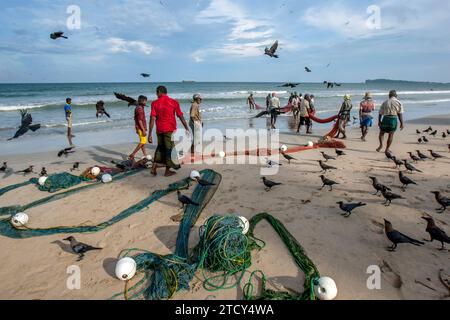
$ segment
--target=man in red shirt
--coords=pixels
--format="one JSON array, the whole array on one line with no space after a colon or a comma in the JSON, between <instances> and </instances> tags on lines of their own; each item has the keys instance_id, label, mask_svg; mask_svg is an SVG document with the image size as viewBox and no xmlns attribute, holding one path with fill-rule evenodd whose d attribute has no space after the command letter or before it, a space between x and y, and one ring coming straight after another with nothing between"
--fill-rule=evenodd
<instances>
[{"instance_id":1,"label":"man in red shirt","mask_svg":"<svg viewBox=\"0 0 450 320\"><path fill-rule=\"evenodd\" d=\"M179 103L167 95L167 88L163 86L159 86L156 91L158 99L152 103L150 125L148 139L149 143L153 143L152 133L156 123L157 143L158 143L155 155L154 164L152 170L152 174L156 176L158 167L166 167L165 177L173 176L175 173L170 170L171 169L180 170L180 165L174 163L179 159L177 154L172 154L175 148L175 144L173 140L173 134L177 129L176 115L180 120L189 136L189 128L180 107Z\"/></svg>"},{"instance_id":2,"label":"man in red shirt","mask_svg":"<svg viewBox=\"0 0 450 320\"><path fill-rule=\"evenodd\" d=\"M139 137L139 143L135 150L129 157L130 159L134 161L136 154L141 150L144 156L147 157L145 146L147 143L147 124L145 114L145 107L147 103L147 97L141 95L138 99L138 104L135 109L135 114L134 118L135 122L135 128L136 132Z\"/></svg>"}]
</instances>

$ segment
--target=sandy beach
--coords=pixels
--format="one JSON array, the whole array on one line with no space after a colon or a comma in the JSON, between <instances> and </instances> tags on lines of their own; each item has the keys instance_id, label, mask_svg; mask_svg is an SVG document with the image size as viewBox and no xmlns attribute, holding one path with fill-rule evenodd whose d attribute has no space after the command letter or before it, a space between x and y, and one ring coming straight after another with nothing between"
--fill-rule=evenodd
<instances>
[{"instance_id":1,"label":"sandy beach","mask_svg":"<svg viewBox=\"0 0 450 320\"><path fill-rule=\"evenodd\" d=\"M30 216L29 228L39 228L100 223L150 195L153 191L166 188L169 184L188 176L191 170L212 169L220 173L223 179L216 194L203 212L192 233L190 244L191 248L199 241L198 228L213 214L237 213L249 218L261 212L267 212L281 220L304 248L323 276L330 276L336 281L339 291L338 300L383 299L440 299L449 293L439 280L439 269L445 269L449 273L450 255L448 250L438 251L439 243L428 243L422 247L402 245L393 253L386 251L390 244L384 234L383 219L388 218L397 229L417 239L429 238L422 216L430 214L444 230L450 233L450 217L448 209L444 214L437 214L435 210L438 206L430 192L438 190L448 195L450 191L450 155L447 147L448 139L431 138L428 145L418 145L415 131L432 125L441 132L449 127L450 116L441 117L408 123L406 129L396 135L393 151L400 159L406 159L408 151L431 149L447 157L440 160L422 162L416 165L425 173L408 175L419 184L402 193L398 179L398 171L383 153L376 153L378 129L372 128L366 143L361 142L359 127L351 127L345 156L330 162L340 170L326 175L340 183L331 193L327 190L320 191L319 166L320 150L334 155L333 149L318 149L291 154L298 160L289 165L284 161L279 173L271 179L284 184L266 193L260 179L260 165L219 165L215 166L193 165L183 166L178 175L170 178L152 177L148 170L132 177L32 209L26 213ZM171 217L180 213L175 193L153 204L141 212L98 233L75 235L77 239L104 249L87 254L83 261L77 262L68 245L62 241L68 234L18 240L0 236L0 280L2 284L0 299L107 299L124 290L124 283L114 277L115 264L121 251L130 248L139 248L165 255L174 251L179 224L172 221ZM262 251L253 253L253 264L249 271L260 269L266 274L269 287L279 290L303 290L303 275L274 231L264 222L254 234L268 244ZM108 165L112 159L121 159L133 149L131 144L80 149L68 158L57 159L55 152L29 155L9 156L1 159L18 171L33 163L38 171L44 165L50 173L68 171L74 161L82 161L82 168L94 165ZM200 272L191 284L191 291L178 292L173 299L225 299L234 300L243 298L242 286L236 289L208 293L202 286L202 277ZM0 207L29 203L48 195L28 186L0 197ZM369 178L371 174L406 198L385 208L382 197L373 196ZM81 290L67 290L67 267L77 264L82 270ZM369 290L366 284L368 277L367 268L380 265L382 272L382 290ZM336 204L339 200L368 203L366 207L356 210L350 218L344 218ZM305 143L313 138L294 134L283 134L280 142L291 148ZM22 182L29 178L14 174L0 179L0 187Z\"/></svg>"}]
</instances>

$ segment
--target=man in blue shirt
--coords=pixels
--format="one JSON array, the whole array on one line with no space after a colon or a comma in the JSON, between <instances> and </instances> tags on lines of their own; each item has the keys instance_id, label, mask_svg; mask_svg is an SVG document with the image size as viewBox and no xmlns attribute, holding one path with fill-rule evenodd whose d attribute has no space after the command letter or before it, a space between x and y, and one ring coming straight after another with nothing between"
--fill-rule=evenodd
<instances>
[{"instance_id":1,"label":"man in blue shirt","mask_svg":"<svg viewBox=\"0 0 450 320\"><path fill-rule=\"evenodd\" d=\"M72 138L76 137L72 135L72 110L71 105L72 101L71 98L67 98L66 100L66 104L64 108L66 119L68 126L68 131L67 135L70 146L73 147Z\"/></svg>"}]
</instances>

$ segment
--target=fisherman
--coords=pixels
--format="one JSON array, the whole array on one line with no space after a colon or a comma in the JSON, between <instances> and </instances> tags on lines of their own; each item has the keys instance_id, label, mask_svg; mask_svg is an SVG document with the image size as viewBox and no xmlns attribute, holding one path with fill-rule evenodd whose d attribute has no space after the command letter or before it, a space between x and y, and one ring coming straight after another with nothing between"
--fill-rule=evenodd
<instances>
[{"instance_id":1,"label":"fisherman","mask_svg":"<svg viewBox=\"0 0 450 320\"><path fill-rule=\"evenodd\" d=\"M293 98L291 103L292 105L292 110L295 121L297 121L299 118L300 109L301 97L300 99L301 95L300 93L300 97L297 92L294 92L294 98Z\"/></svg>"},{"instance_id":2,"label":"fisherman","mask_svg":"<svg viewBox=\"0 0 450 320\"><path fill-rule=\"evenodd\" d=\"M104 114L105 115L109 118L111 118L109 114L107 113L105 109L105 105L104 101L100 100L102 101L98 101L96 105L96 117L98 118Z\"/></svg>"},{"instance_id":3,"label":"fisherman","mask_svg":"<svg viewBox=\"0 0 450 320\"><path fill-rule=\"evenodd\" d=\"M66 104L64 108L67 125L68 129L67 134L69 145L72 147L74 147L74 145L71 139L76 137L73 135L72 134L73 119L72 108L72 100L71 98L67 98L66 100Z\"/></svg>"},{"instance_id":4,"label":"fisherman","mask_svg":"<svg viewBox=\"0 0 450 320\"><path fill-rule=\"evenodd\" d=\"M337 139L342 133L342 139L346 139L347 138L346 133L346 127L350 119L351 111L353 107L351 100L351 96L347 94L344 97L344 101L339 112L338 118L339 124L339 131L336 137Z\"/></svg>"},{"instance_id":5,"label":"fisherman","mask_svg":"<svg viewBox=\"0 0 450 320\"><path fill-rule=\"evenodd\" d=\"M193 136L193 143L191 149L191 153L193 154L200 151L201 153L202 137L202 129L203 125L200 110L201 106L202 98L200 94L195 94L193 97L192 103L190 111L190 117L189 126L192 132ZM200 150L196 149L200 148Z\"/></svg>"},{"instance_id":6,"label":"fisherman","mask_svg":"<svg viewBox=\"0 0 450 320\"><path fill-rule=\"evenodd\" d=\"M165 174L166 178L177 174L170 169L178 170L182 167L173 161L178 161L177 153L173 152L175 148L173 134L177 129L177 125L176 116L180 119L186 131L186 135L189 136L189 127L185 119L179 103L175 100L169 97L167 89L165 86L160 86L155 90L158 98L152 104L151 117L148 138L149 143L153 143L152 133L156 124L157 142L157 148L155 154L153 167L151 172L155 177L157 174L157 168L163 166L166 168Z\"/></svg>"},{"instance_id":7,"label":"fisherman","mask_svg":"<svg viewBox=\"0 0 450 320\"><path fill-rule=\"evenodd\" d=\"M370 92L366 92L364 99L360 104L360 109L359 113L361 129L362 134L361 139L362 141L366 141L366 137L368 133L369 129L369 127L372 127L373 123L373 118L372 113L375 109L375 105L372 98L372 94Z\"/></svg>"},{"instance_id":8,"label":"fisherman","mask_svg":"<svg viewBox=\"0 0 450 320\"><path fill-rule=\"evenodd\" d=\"M403 117L404 109L403 105L398 98L397 93L394 89L389 92L389 99L383 103L380 109L379 116L379 125L380 131L379 140L380 144L376 152L381 152L383 147L384 137L385 133L389 135L385 152L386 154L390 153L390 148L394 139L394 135L397 130L398 126L398 120L400 123L400 130L404 130L404 126Z\"/></svg>"},{"instance_id":9,"label":"fisherman","mask_svg":"<svg viewBox=\"0 0 450 320\"><path fill-rule=\"evenodd\" d=\"M130 160L134 161L136 154L141 150L146 159L147 155L145 147L147 143L147 125L145 113L145 107L147 103L147 97L143 96L139 96L137 105L135 109L135 114L134 118L135 122L135 129L137 134L139 138L139 143L133 153L129 156Z\"/></svg>"},{"instance_id":10,"label":"fisherman","mask_svg":"<svg viewBox=\"0 0 450 320\"><path fill-rule=\"evenodd\" d=\"M272 92L272 97L270 101L270 105L271 125L271 129L275 130L276 129L275 125L277 120L278 114L281 108L281 103L275 92L273 94Z\"/></svg>"},{"instance_id":11,"label":"fisherman","mask_svg":"<svg viewBox=\"0 0 450 320\"><path fill-rule=\"evenodd\" d=\"M256 106L256 104L254 98L253 93L251 93L247 100L247 103L250 109L251 110L255 110Z\"/></svg>"},{"instance_id":12,"label":"fisherman","mask_svg":"<svg viewBox=\"0 0 450 320\"><path fill-rule=\"evenodd\" d=\"M306 93L304 97L301 101L300 106L300 119L297 130L297 133L300 133L301 129L301 128L304 124L307 128L307 134L311 134L311 120L309 115L311 111L310 106L310 95Z\"/></svg>"}]
</instances>

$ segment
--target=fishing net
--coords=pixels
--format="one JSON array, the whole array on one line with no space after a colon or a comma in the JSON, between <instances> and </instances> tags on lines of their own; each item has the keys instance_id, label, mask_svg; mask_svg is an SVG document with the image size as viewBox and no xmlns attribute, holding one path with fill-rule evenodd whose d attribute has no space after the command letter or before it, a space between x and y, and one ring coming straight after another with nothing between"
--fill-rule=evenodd
<instances>
[{"instance_id":1,"label":"fishing net","mask_svg":"<svg viewBox=\"0 0 450 320\"><path fill-rule=\"evenodd\" d=\"M45 181L44 185L39 185L39 179L35 178L29 180L34 184L38 185L38 188L40 191L53 193L58 191L62 189L69 189L85 181L90 181L92 180L66 173L60 173L58 174L54 174L49 176Z\"/></svg>"},{"instance_id":2,"label":"fishing net","mask_svg":"<svg viewBox=\"0 0 450 320\"><path fill-rule=\"evenodd\" d=\"M29 185L33 184L33 182L29 181L27 181L25 182L13 185L8 186L0 189L0 196L4 195L6 193L19 188Z\"/></svg>"}]
</instances>

